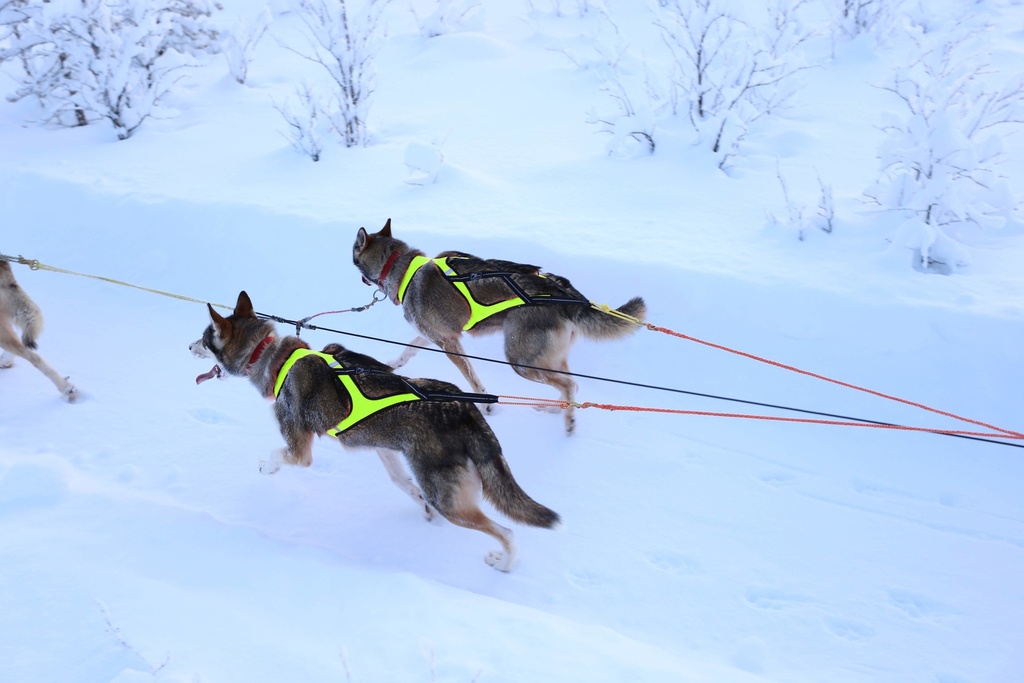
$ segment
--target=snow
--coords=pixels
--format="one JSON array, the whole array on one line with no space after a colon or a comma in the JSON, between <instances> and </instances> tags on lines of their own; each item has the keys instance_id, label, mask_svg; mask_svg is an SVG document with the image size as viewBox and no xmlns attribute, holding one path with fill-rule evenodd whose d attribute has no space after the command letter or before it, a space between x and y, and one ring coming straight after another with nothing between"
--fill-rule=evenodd
<instances>
[{"instance_id":1,"label":"snow","mask_svg":"<svg viewBox=\"0 0 1024 683\"><path fill-rule=\"evenodd\" d=\"M521 561L511 574L496 573L481 560L494 541L442 521L429 524L389 480L376 457L317 441L312 468L261 475L257 464L281 443L267 403L242 380L193 383L210 366L186 350L209 322L205 306L95 279L13 265L16 277L47 315L39 351L84 392L71 406L24 360L0 374L0 676L3 682L553 681L1007 683L1024 679L1024 453L1018 448L921 433L623 411L580 410L576 435L565 437L560 417L508 405L488 418L521 485L566 521L559 531L516 527ZM296 24L279 6L242 86L219 59L180 83L165 113L120 142L108 125L59 130L31 125L29 101L0 107L0 252L204 301L228 304L245 288L259 310L292 319L370 302L349 257L356 229L378 230L390 216L395 234L430 254L449 249L532 263L566 276L592 300L617 306L636 294L646 297L651 322L687 335L1017 431L1024 380L1024 233L1017 224L976 235L968 246L972 265L948 277L916 272L911 250L889 242L899 223L865 208L860 194L876 180L883 111L896 107L877 86L887 72L886 53L856 41L837 42L827 67L808 71L792 110L765 123L730 177L680 137L666 136L653 156L608 157L605 138L585 118L601 96L596 77L554 48L583 25L566 4L559 18L548 4L485 0L462 29L428 39L405 3L393 2L368 123L372 144L349 150L332 141L317 164L290 149L275 107L312 68L281 43ZM657 332L642 331L624 341L577 344L570 367L583 374L901 424L976 431L980 428ZM687 395L580 378L579 400L620 405L797 416ZM768 226L767 214L786 214L776 168L785 175L791 200L815 206L819 174L835 191L838 224L833 234ZM398 311L385 302L365 312L317 318L322 326L404 343L415 336ZM1004 69L1019 69L1024 5L993 1ZM493 393L550 397L550 390L478 361L476 369ZM385 361L398 356L398 346L304 330L314 347L337 341ZM464 383L454 367L439 354L421 352L403 372ZM1024 148L1019 135L1003 139L1019 189ZM466 340L471 354L501 357L499 337ZM226 25L261 8L226 1ZM644 14L607 2L637 26Z\"/></svg>"}]
</instances>

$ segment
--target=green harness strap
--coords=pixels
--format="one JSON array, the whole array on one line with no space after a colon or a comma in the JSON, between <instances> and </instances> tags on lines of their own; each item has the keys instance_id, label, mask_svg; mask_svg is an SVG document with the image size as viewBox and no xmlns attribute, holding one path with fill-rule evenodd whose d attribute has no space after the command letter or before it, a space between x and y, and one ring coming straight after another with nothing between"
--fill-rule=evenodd
<instances>
[{"instance_id":1,"label":"green harness strap","mask_svg":"<svg viewBox=\"0 0 1024 683\"><path fill-rule=\"evenodd\" d=\"M349 374L338 373L338 377L350 397L352 407L349 415L326 433L331 436L335 436L382 410L392 406L422 399L413 393L403 393L377 398L371 398L364 395ZM275 383L274 392L275 399L279 394L285 380L293 365L300 359L310 355L318 356L336 371L343 370L343 366L333 357L327 354L300 347L292 353L282 366Z\"/></svg>"},{"instance_id":2,"label":"green harness strap","mask_svg":"<svg viewBox=\"0 0 1024 683\"><path fill-rule=\"evenodd\" d=\"M468 331L487 318L500 312L511 308L528 304L525 300L518 296L514 296L506 300L490 305L480 303L474 298L465 282L449 279L458 275L447 263L447 257L430 259L424 256L415 256L400 283L398 294L399 303L403 301L406 290L412 278L420 268L430 262L434 263L450 281L465 299L470 308L470 317L468 321L463 327L463 331Z\"/></svg>"}]
</instances>

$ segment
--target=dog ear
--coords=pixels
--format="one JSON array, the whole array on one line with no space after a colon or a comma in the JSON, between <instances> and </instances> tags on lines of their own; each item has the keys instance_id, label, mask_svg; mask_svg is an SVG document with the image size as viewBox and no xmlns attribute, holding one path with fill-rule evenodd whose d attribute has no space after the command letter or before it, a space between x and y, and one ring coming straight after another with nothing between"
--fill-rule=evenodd
<instances>
[{"instance_id":1,"label":"dog ear","mask_svg":"<svg viewBox=\"0 0 1024 683\"><path fill-rule=\"evenodd\" d=\"M252 302L247 294L243 289L239 294L234 311L234 315L238 317L255 317Z\"/></svg>"},{"instance_id":2,"label":"dog ear","mask_svg":"<svg viewBox=\"0 0 1024 683\"><path fill-rule=\"evenodd\" d=\"M363 251L370 239L370 238L364 227L359 228L354 246L354 252L358 253Z\"/></svg>"},{"instance_id":3,"label":"dog ear","mask_svg":"<svg viewBox=\"0 0 1024 683\"><path fill-rule=\"evenodd\" d=\"M378 235L385 237L392 237L391 230L391 219L389 218L386 223L384 227L379 231Z\"/></svg>"},{"instance_id":4,"label":"dog ear","mask_svg":"<svg viewBox=\"0 0 1024 683\"><path fill-rule=\"evenodd\" d=\"M226 339L230 332L230 323L227 322L226 318L217 313L211 304L208 303L208 310L213 324L217 331L219 338Z\"/></svg>"}]
</instances>

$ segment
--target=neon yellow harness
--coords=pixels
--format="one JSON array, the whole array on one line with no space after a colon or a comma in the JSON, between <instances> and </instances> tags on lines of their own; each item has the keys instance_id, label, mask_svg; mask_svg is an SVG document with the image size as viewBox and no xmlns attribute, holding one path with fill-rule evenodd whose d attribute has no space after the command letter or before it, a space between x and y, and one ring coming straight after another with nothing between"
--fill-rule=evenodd
<instances>
[{"instance_id":1,"label":"neon yellow harness","mask_svg":"<svg viewBox=\"0 0 1024 683\"><path fill-rule=\"evenodd\" d=\"M386 408L403 403L422 399L413 393L401 393L379 398L368 398L358 387L350 375L339 373L338 377L350 397L351 409L349 415L326 433L331 436L336 436L365 419ZM333 370L340 370L344 367L333 357L327 354L300 347L292 353L282 366L275 383L274 390L275 399L279 394L286 378L295 362L309 355L320 356Z\"/></svg>"},{"instance_id":2,"label":"neon yellow harness","mask_svg":"<svg viewBox=\"0 0 1024 683\"><path fill-rule=\"evenodd\" d=\"M474 298L465 282L449 280L465 299L470 309L470 317L468 321L463 327L463 331L468 331L487 318L500 312L511 308L528 304L525 300L518 296L514 296L504 301L489 305L480 303ZM432 259L424 256L415 256L400 283L398 293L398 302L402 302L408 286L416 272L427 263L432 262L449 278L457 275L447 262L447 257L436 258Z\"/></svg>"}]
</instances>

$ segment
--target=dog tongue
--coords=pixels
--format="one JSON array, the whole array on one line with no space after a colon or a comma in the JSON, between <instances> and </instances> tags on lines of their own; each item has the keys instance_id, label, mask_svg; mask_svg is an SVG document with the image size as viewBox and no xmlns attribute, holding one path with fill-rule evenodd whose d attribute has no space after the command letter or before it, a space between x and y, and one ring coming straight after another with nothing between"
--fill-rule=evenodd
<instances>
[{"instance_id":1,"label":"dog tongue","mask_svg":"<svg viewBox=\"0 0 1024 683\"><path fill-rule=\"evenodd\" d=\"M221 377L222 371L218 363L211 368L211 370L196 377L196 385L208 380Z\"/></svg>"}]
</instances>

